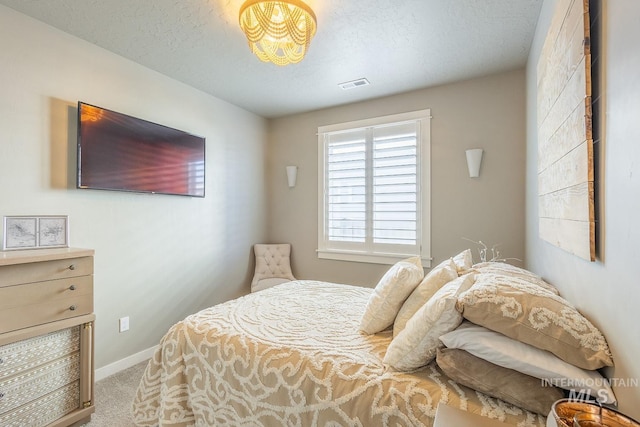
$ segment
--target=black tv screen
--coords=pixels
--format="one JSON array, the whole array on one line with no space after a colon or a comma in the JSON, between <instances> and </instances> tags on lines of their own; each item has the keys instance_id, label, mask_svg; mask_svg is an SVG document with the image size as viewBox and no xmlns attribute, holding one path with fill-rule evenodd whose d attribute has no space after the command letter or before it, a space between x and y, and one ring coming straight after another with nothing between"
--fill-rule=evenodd
<instances>
[{"instance_id":1,"label":"black tv screen","mask_svg":"<svg viewBox=\"0 0 640 427\"><path fill-rule=\"evenodd\" d=\"M84 189L98 189L205 197L205 138L110 110L79 102L78 107L78 154L77 187Z\"/></svg>"}]
</instances>

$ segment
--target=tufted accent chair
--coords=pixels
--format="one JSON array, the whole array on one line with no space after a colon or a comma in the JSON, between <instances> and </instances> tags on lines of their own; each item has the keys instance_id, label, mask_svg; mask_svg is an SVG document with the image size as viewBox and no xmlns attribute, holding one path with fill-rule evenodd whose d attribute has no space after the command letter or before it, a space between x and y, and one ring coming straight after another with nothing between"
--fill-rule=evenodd
<instances>
[{"instance_id":1,"label":"tufted accent chair","mask_svg":"<svg viewBox=\"0 0 640 427\"><path fill-rule=\"evenodd\" d=\"M261 290L283 283L293 280L296 280L292 273L290 265L290 260L291 244L254 244L254 251L256 259L255 273L251 285L251 292L255 292Z\"/></svg>"}]
</instances>

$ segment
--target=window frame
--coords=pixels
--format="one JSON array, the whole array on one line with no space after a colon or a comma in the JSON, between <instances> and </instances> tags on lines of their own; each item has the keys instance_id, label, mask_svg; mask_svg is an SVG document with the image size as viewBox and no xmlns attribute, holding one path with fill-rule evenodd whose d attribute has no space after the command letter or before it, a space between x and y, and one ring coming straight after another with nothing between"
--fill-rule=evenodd
<instances>
[{"instance_id":1,"label":"window frame","mask_svg":"<svg viewBox=\"0 0 640 427\"><path fill-rule=\"evenodd\" d=\"M431 109L414 111L318 127L318 245L317 254L318 258L323 259L382 264L392 264L411 256L420 256L423 267L431 267L431 231L430 227L431 221L431 165L430 161L431 131ZM418 196L417 212L420 219L418 227L419 253L390 253L342 248L332 248L328 243L327 235L328 219L327 211L328 201L326 189L329 175L325 174L327 163L327 143L325 135L329 133L377 127L413 121L418 123L417 155L418 167ZM335 246L354 246L339 244Z\"/></svg>"}]
</instances>

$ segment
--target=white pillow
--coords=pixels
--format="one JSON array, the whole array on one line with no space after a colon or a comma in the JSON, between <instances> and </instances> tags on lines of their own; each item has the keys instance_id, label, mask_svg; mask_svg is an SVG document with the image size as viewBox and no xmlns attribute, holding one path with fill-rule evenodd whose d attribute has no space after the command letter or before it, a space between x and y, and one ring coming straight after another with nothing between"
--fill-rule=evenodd
<instances>
[{"instance_id":1,"label":"white pillow","mask_svg":"<svg viewBox=\"0 0 640 427\"><path fill-rule=\"evenodd\" d=\"M466 249L457 255L452 258L457 268L458 273L461 274L473 267L473 263L472 254L470 249Z\"/></svg>"},{"instance_id":2,"label":"white pillow","mask_svg":"<svg viewBox=\"0 0 640 427\"><path fill-rule=\"evenodd\" d=\"M504 335L466 321L457 329L443 335L439 338L446 347L462 349L478 357L497 365L517 371L544 380L548 380L550 385L565 389L584 390L602 403L616 404L616 398L608 383L598 371L581 369L564 361L551 353L513 339Z\"/></svg>"},{"instance_id":3,"label":"white pillow","mask_svg":"<svg viewBox=\"0 0 640 427\"><path fill-rule=\"evenodd\" d=\"M392 266L379 281L368 301L365 311L361 320L360 330L367 334L373 334L384 330L392 325L402 305L406 299L420 282L424 276L424 272L419 257L414 257L401 261Z\"/></svg>"},{"instance_id":4,"label":"white pillow","mask_svg":"<svg viewBox=\"0 0 640 427\"><path fill-rule=\"evenodd\" d=\"M402 306L394 322L393 333L394 338L405 328L407 322L442 286L458 277L456 266L451 258L444 261L432 269L409 296Z\"/></svg>"},{"instance_id":5,"label":"white pillow","mask_svg":"<svg viewBox=\"0 0 640 427\"><path fill-rule=\"evenodd\" d=\"M472 286L475 280L473 275L465 275L448 283L435 293L414 315L407 323L405 328L392 341L387 349L383 362L399 371L411 371L427 364L434 359L438 348L442 346L439 337L459 326L462 321L462 314L456 310L457 295Z\"/></svg>"}]
</instances>

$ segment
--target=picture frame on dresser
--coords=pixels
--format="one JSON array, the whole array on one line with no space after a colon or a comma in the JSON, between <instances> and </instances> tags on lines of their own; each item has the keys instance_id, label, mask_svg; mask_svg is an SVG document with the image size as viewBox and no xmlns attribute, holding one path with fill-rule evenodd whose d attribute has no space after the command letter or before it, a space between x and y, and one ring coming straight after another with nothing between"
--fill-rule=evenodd
<instances>
[{"instance_id":1,"label":"picture frame on dresser","mask_svg":"<svg viewBox=\"0 0 640 427\"><path fill-rule=\"evenodd\" d=\"M68 216L40 216L38 219L38 247L45 248L69 247L69 239Z\"/></svg>"},{"instance_id":2,"label":"picture frame on dresser","mask_svg":"<svg viewBox=\"0 0 640 427\"><path fill-rule=\"evenodd\" d=\"M5 216L3 219L3 250L32 249L37 247L37 217L21 216Z\"/></svg>"},{"instance_id":3,"label":"picture frame on dresser","mask_svg":"<svg viewBox=\"0 0 640 427\"><path fill-rule=\"evenodd\" d=\"M69 247L69 237L68 216L62 215L46 215L42 216L4 216L3 221L3 243L2 248L4 251L11 250L20 250L44 248L64 248Z\"/></svg>"}]
</instances>

